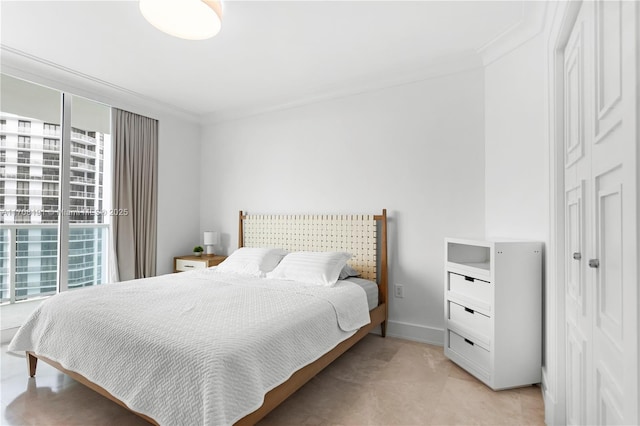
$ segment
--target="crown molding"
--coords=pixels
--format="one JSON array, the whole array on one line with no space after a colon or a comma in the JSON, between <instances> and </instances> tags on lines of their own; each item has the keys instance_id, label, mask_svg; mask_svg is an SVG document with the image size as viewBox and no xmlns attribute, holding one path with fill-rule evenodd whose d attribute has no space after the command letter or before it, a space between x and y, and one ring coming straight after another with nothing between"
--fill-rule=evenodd
<instances>
[{"instance_id":1,"label":"crown molding","mask_svg":"<svg viewBox=\"0 0 640 426\"><path fill-rule=\"evenodd\" d=\"M253 107L223 110L201 115L201 124L215 124L243 119L259 115L275 112L357 95L420 82L432 79L483 68L483 64L480 57L472 50L455 56L444 58L418 70L407 72L400 75L395 74L371 75L355 80L348 81L332 87L328 87L317 91L313 94L295 99L283 100L279 102L272 102Z\"/></svg>"},{"instance_id":2,"label":"crown molding","mask_svg":"<svg viewBox=\"0 0 640 426\"><path fill-rule=\"evenodd\" d=\"M521 15L519 21L507 28L493 39L482 45L476 50L482 59L484 66L487 66L516 49L528 41L544 31L547 18L549 5L548 1L522 1Z\"/></svg>"},{"instance_id":3,"label":"crown molding","mask_svg":"<svg viewBox=\"0 0 640 426\"><path fill-rule=\"evenodd\" d=\"M298 107L414 83L455 74L476 69L482 69L520 46L539 34L544 30L549 7L547 1L523 1L520 19L494 38L476 49L439 60L417 70L411 70L401 74L393 73L370 75L318 90L312 94L296 98L275 100L245 108L229 109L200 114L182 109L170 104L77 71L0 43L0 69L6 73L57 89L63 90L120 108L131 110L152 117L158 114L169 114L190 122L201 124L215 124Z\"/></svg>"},{"instance_id":4,"label":"crown molding","mask_svg":"<svg viewBox=\"0 0 640 426\"><path fill-rule=\"evenodd\" d=\"M154 118L159 114L168 114L195 123L199 123L197 114L176 107L153 98L77 71L0 43L0 68L3 73L28 80L32 82L80 96L115 107L128 110Z\"/></svg>"}]
</instances>

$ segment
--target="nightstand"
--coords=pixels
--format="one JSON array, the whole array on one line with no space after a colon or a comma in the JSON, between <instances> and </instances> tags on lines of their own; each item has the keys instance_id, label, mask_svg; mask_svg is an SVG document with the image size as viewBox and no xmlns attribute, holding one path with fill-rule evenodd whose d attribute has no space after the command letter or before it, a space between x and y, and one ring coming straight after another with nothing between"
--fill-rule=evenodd
<instances>
[{"instance_id":1,"label":"nightstand","mask_svg":"<svg viewBox=\"0 0 640 426\"><path fill-rule=\"evenodd\" d=\"M189 255L183 256L174 257L174 272L180 272L187 271L195 269L202 269L217 265L226 259L226 256L216 255L204 255L200 256Z\"/></svg>"}]
</instances>

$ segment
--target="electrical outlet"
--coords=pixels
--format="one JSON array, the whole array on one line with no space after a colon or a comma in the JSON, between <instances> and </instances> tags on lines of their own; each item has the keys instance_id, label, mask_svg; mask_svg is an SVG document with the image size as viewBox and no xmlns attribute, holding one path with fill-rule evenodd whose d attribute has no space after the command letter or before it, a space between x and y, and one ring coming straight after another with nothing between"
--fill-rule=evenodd
<instances>
[{"instance_id":1,"label":"electrical outlet","mask_svg":"<svg viewBox=\"0 0 640 426\"><path fill-rule=\"evenodd\" d=\"M401 284L395 284L395 297L399 298L403 298L404 296L404 286Z\"/></svg>"}]
</instances>

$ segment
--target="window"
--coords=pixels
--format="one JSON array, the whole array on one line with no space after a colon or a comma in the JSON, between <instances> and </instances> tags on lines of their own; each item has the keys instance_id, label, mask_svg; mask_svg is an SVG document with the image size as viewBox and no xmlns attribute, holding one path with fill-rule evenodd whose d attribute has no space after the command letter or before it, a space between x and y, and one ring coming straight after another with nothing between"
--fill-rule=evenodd
<instances>
[{"instance_id":1,"label":"window","mask_svg":"<svg viewBox=\"0 0 640 426\"><path fill-rule=\"evenodd\" d=\"M17 179L27 180L30 179L30 167L26 166L18 166L17 169Z\"/></svg>"},{"instance_id":2,"label":"window","mask_svg":"<svg viewBox=\"0 0 640 426\"><path fill-rule=\"evenodd\" d=\"M7 152L9 156L16 155L18 165L7 165L9 176L5 174L6 155L1 155L0 176L0 203L7 211L28 210L23 214L0 216L3 225L0 231L0 292L3 303L19 301L67 290L102 284L108 279L108 240L109 219L95 213L91 207L99 201L110 207L110 193L96 182L95 165L102 161L109 170L110 142L110 107L57 91L0 74L2 126L0 133L4 145L8 139L13 144L17 143L17 151ZM62 103L71 101L70 125L71 139L67 140L62 136L63 130L56 118L62 116ZM15 244L15 262L5 262L3 253L11 253L11 244ZM108 198L104 200L87 199L87 194L98 192ZM5 181L12 192L11 197L5 197ZM58 213L61 206L69 207L64 216ZM99 156L95 146L98 139L102 142ZM65 171L61 165L73 163L74 167ZM38 209L42 214L31 215L29 209ZM30 134L34 127L39 130L31 139ZM14 137L4 132L6 128L12 129ZM111 179L107 170L104 178L107 182ZM60 244L59 238L63 238L70 244ZM38 134L42 124L43 138Z\"/></svg>"},{"instance_id":3,"label":"window","mask_svg":"<svg viewBox=\"0 0 640 426\"><path fill-rule=\"evenodd\" d=\"M44 196L58 196L58 183L43 182L42 187L43 187L42 194Z\"/></svg>"},{"instance_id":4,"label":"window","mask_svg":"<svg viewBox=\"0 0 640 426\"><path fill-rule=\"evenodd\" d=\"M29 208L29 197L22 197L18 196L17 198L17 202L16 207L18 210L28 210ZM24 182L20 182L18 183L22 183Z\"/></svg>"},{"instance_id":5,"label":"window","mask_svg":"<svg viewBox=\"0 0 640 426\"><path fill-rule=\"evenodd\" d=\"M29 182L27 181L18 181L17 184L17 194L20 195L29 195Z\"/></svg>"},{"instance_id":6,"label":"window","mask_svg":"<svg viewBox=\"0 0 640 426\"><path fill-rule=\"evenodd\" d=\"M28 151L18 151L18 163L23 164L30 164L30 152Z\"/></svg>"},{"instance_id":7,"label":"window","mask_svg":"<svg viewBox=\"0 0 640 426\"><path fill-rule=\"evenodd\" d=\"M31 122L29 121L19 120L18 123L18 131L21 132L30 132L31 128Z\"/></svg>"},{"instance_id":8,"label":"window","mask_svg":"<svg viewBox=\"0 0 640 426\"><path fill-rule=\"evenodd\" d=\"M18 136L18 147L21 148L30 148L31 142L31 138L28 136Z\"/></svg>"},{"instance_id":9,"label":"window","mask_svg":"<svg viewBox=\"0 0 640 426\"><path fill-rule=\"evenodd\" d=\"M43 173L42 177L43 181L53 181L57 182L59 179L59 170L54 168L43 168Z\"/></svg>"},{"instance_id":10,"label":"window","mask_svg":"<svg viewBox=\"0 0 640 426\"><path fill-rule=\"evenodd\" d=\"M43 140L43 146L44 150L48 150L57 151L59 150L59 142L57 139L45 138Z\"/></svg>"},{"instance_id":11,"label":"window","mask_svg":"<svg viewBox=\"0 0 640 426\"><path fill-rule=\"evenodd\" d=\"M45 135L52 135L56 136L60 135L60 126L55 124L48 123L44 123L43 126L43 131Z\"/></svg>"},{"instance_id":12,"label":"window","mask_svg":"<svg viewBox=\"0 0 640 426\"><path fill-rule=\"evenodd\" d=\"M57 223L58 219L58 202L59 202L58 198L50 197L44 197L42 200L42 212L41 219L42 223Z\"/></svg>"},{"instance_id":13,"label":"window","mask_svg":"<svg viewBox=\"0 0 640 426\"><path fill-rule=\"evenodd\" d=\"M44 165L55 166L59 166L60 164L59 158L59 154L51 153L45 153L47 152L43 153L43 163Z\"/></svg>"}]
</instances>

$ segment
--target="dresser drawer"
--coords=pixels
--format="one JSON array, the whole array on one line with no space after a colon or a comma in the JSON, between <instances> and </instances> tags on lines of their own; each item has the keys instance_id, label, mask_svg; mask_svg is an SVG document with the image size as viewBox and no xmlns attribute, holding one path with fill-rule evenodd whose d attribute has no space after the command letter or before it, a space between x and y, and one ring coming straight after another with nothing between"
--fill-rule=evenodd
<instances>
[{"instance_id":1,"label":"dresser drawer","mask_svg":"<svg viewBox=\"0 0 640 426\"><path fill-rule=\"evenodd\" d=\"M492 286L489 282L453 273L449 273L449 290L457 295L469 300L477 300L483 306L491 306L492 296Z\"/></svg>"},{"instance_id":2,"label":"dresser drawer","mask_svg":"<svg viewBox=\"0 0 640 426\"><path fill-rule=\"evenodd\" d=\"M180 259L176 259L176 271L187 271L195 269L203 269L207 267L207 261L200 261Z\"/></svg>"},{"instance_id":3,"label":"dresser drawer","mask_svg":"<svg viewBox=\"0 0 640 426\"><path fill-rule=\"evenodd\" d=\"M490 352L486 349L472 341L471 339L467 339L448 329L449 337L449 349L455 352L482 370L486 371L490 371Z\"/></svg>"},{"instance_id":4,"label":"dresser drawer","mask_svg":"<svg viewBox=\"0 0 640 426\"><path fill-rule=\"evenodd\" d=\"M492 335L491 326L491 318L479 312L458 304L451 301L448 301L449 320L459 326L461 326L471 331L472 333L484 336L488 339Z\"/></svg>"}]
</instances>

